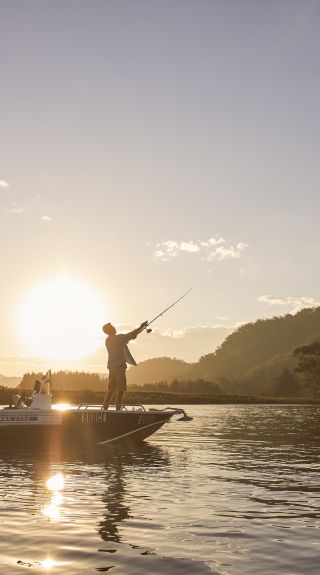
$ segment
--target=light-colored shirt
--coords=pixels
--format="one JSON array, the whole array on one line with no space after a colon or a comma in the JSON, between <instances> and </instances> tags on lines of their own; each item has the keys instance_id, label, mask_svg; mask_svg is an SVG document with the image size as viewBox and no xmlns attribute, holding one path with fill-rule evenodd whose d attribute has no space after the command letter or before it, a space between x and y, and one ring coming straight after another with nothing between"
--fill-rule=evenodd
<instances>
[{"instance_id":1,"label":"light-colored shirt","mask_svg":"<svg viewBox=\"0 0 320 575\"><path fill-rule=\"evenodd\" d=\"M108 362L107 366L109 370L114 367L122 365L126 367L127 362L132 365L137 365L128 348L127 343L132 339L134 339L133 332L126 334L116 334L108 336L105 343L108 353Z\"/></svg>"}]
</instances>

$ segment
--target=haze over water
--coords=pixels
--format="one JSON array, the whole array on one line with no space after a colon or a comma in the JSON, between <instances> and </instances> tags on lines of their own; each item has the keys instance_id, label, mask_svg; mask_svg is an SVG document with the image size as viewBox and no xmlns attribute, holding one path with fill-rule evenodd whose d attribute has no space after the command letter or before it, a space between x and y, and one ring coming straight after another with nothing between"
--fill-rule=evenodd
<instances>
[{"instance_id":1,"label":"haze over water","mask_svg":"<svg viewBox=\"0 0 320 575\"><path fill-rule=\"evenodd\" d=\"M319 501L319 407L293 406L188 406L188 412L196 417L189 423L172 422L139 447L123 448L117 447L99 454L67 453L63 454L7 453L2 449L0 456L1 517L0 530L0 570L11 575L26 572L34 573L71 574L105 572L134 575L144 573L250 575L275 573L286 575L318 574L320 510Z\"/></svg>"}]
</instances>

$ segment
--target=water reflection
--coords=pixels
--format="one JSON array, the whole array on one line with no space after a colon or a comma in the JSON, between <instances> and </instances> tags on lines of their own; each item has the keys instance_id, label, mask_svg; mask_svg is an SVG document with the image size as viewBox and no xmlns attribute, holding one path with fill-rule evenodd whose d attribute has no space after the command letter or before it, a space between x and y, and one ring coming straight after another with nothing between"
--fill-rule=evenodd
<instances>
[{"instance_id":1,"label":"water reflection","mask_svg":"<svg viewBox=\"0 0 320 575\"><path fill-rule=\"evenodd\" d=\"M65 565L65 563L63 562L55 561L49 557L40 562L36 561L31 562L19 560L17 561L17 565L24 567L40 568L48 570L53 568L54 567Z\"/></svg>"},{"instance_id":2,"label":"water reflection","mask_svg":"<svg viewBox=\"0 0 320 575\"><path fill-rule=\"evenodd\" d=\"M61 472L55 474L47 479L46 484L47 489L51 492L51 499L49 503L42 508L42 514L46 517L53 520L58 521L60 518L61 506L63 502L63 497L61 492L64 486L64 477Z\"/></svg>"},{"instance_id":3,"label":"water reflection","mask_svg":"<svg viewBox=\"0 0 320 575\"><path fill-rule=\"evenodd\" d=\"M145 444L136 448L116 447L104 451L84 453L74 448L62 454L14 453L0 452L0 503L1 511L0 538L1 572L19 575L23 566L39 574L46 568L58 575L74 575L112 571L140 575L144 572L192 575L210 573L215 567L219 573L257 575L299 573L318 574L320 511L319 465L320 461L320 408L269 406L200 406L192 410L195 419L187 426L168 426Z\"/></svg>"},{"instance_id":4,"label":"water reflection","mask_svg":"<svg viewBox=\"0 0 320 575\"><path fill-rule=\"evenodd\" d=\"M307 407L303 408L293 406L289 409L275 406L266 406L263 410L246 406L236 410L231 408L219 422L214 432L216 443L216 449L220 454L219 461L223 462L225 471L224 476L224 481L240 484L246 484L272 492L281 491L288 492L288 501L292 492L309 492L313 493L319 489L315 482L314 467L319 463L320 417L320 412L318 408ZM274 505L274 495L270 500L270 505ZM206 439L210 435L206 429Z\"/></svg>"},{"instance_id":5,"label":"water reflection","mask_svg":"<svg viewBox=\"0 0 320 575\"><path fill-rule=\"evenodd\" d=\"M165 467L170 465L170 459L164 450L150 445L146 444L136 448L117 450L109 452L109 457L108 462L105 466L105 482L106 490L102 497L105 508L104 517L99 523L99 534L104 541L120 543L122 539L119 530L119 524L130 517L130 509L126 501L126 474L131 473L133 467L153 469L159 467Z\"/></svg>"},{"instance_id":6,"label":"water reflection","mask_svg":"<svg viewBox=\"0 0 320 575\"><path fill-rule=\"evenodd\" d=\"M51 569L51 568L56 566L59 565L59 562L52 560L54 559L48 558L42 562L43 567L47 569Z\"/></svg>"},{"instance_id":7,"label":"water reflection","mask_svg":"<svg viewBox=\"0 0 320 575\"><path fill-rule=\"evenodd\" d=\"M87 453L73 451L67 456L60 457L57 453L37 455L27 452L13 454L2 450L0 454L2 465L2 481L5 469L10 470L10 475L25 486L24 510L34 512L37 507L44 521L50 521L50 527L42 524L43 534L41 547L33 557L34 552L16 559L16 565L38 569L49 569L57 572L61 569L65 569L69 561L61 561L59 557L59 546L54 542L57 534L66 528L60 523L62 508L67 522L72 521L76 531L78 520L83 530L83 516L97 515L96 529L102 541L107 544L113 543L113 550L105 547L100 552L115 552L121 548L125 556L130 555L129 548L138 556L153 553L145 548L132 544L121 536L120 525L131 517L127 483L135 468L140 471L144 468L151 469L170 467L170 458L165 450L151 445L146 444L136 447L124 447L110 448L106 451L99 451ZM39 516L30 531L30 541L39 535ZM43 559L43 541L49 540L47 555ZM103 567L97 567L97 571L107 571L111 566L105 564L105 560L101 559L104 563ZM72 572L69 565L68 572Z\"/></svg>"},{"instance_id":8,"label":"water reflection","mask_svg":"<svg viewBox=\"0 0 320 575\"><path fill-rule=\"evenodd\" d=\"M111 541L119 543L121 539L118 526L123 521L129 517L129 508L125 503L125 482L123 476L123 464L122 459L116 458L111 468L106 468L106 482L108 486L106 491L102 498L106 510L103 518L99 523L99 533L102 539L106 541Z\"/></svg>"}]
</instances>

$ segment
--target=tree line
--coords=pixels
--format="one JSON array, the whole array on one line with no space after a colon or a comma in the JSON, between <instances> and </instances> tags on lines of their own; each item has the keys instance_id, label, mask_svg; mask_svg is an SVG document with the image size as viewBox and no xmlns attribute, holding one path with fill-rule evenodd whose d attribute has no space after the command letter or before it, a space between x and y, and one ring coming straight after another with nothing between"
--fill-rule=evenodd
<instances>
[{"instance_id":1,"label":"tree line","mask_svg":"<svg viewBox=\"0 0 320 575\"><path fill-rule=\"evenodd\" d=\"M222 392L221 387L217 383L200 379L190 381L188 380L179 380L175 379L171 382L163 381L152 383L146 383L142 385L133 384L129 385L129 390L136 391L166 392L173 393L181 393L204 394L208 395L213 394L217 394Z\"/></svg>"},{"instance_id":2,"label":"tree line","mask_svg":"<svg viewBox=\"0 0 320 575\"><path fill-rule=\"evenodd\" d=\"M60 371L52 373L52 390L83 390L102 391L106 389L106 385L107 377L100 374L81 371ZM23 389L32 390L36 380L41 378L44 374L35 372L28 372L23 375L19 388Z\"/></svg>"}]
</instances>

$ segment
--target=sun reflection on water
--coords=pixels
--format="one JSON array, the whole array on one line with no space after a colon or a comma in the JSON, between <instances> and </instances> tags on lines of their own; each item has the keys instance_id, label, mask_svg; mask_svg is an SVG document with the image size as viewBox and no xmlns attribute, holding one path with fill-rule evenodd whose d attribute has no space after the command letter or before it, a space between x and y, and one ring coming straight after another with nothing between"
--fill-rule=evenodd
<instances>
[{"instance_id":1,"label":"sun reflection on water","mask_svg":"<svg viewBox=\"0 0 320 575\"><path fill-rule=\"evenodd\" d=\"M44 568L49 569L56 566L62 565L63 563L56 561L49 557L50 558L45 559L41 564Z\"/></svg>"},{"instance_id":2,"label":"sun reflection on water","mask_svg":"<svg viewBox=\"0 0 320 575\"><path fill-rule=\"evenodd\" d=\"M48 490L52 492L50 502L42 508L42 514L49 519L56 521L60 519L61 506L63 502L63 497L61 492L64 487L64 477L62 473L58 473L50 477L46 482L46 486Z\"/></svg>"},{"instance_id":3,"label":"sun reflection on water","mask_svg":"<svg viewBox=\"0 0 320 575\"><path fill-rule=\"evenodd\" d=\"M58 473L47 479L46 484L48 490L53 491L61 491L64 487L64 477L62 473Z\"/></svg>"}]
</instances>

